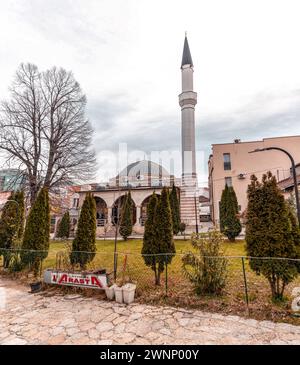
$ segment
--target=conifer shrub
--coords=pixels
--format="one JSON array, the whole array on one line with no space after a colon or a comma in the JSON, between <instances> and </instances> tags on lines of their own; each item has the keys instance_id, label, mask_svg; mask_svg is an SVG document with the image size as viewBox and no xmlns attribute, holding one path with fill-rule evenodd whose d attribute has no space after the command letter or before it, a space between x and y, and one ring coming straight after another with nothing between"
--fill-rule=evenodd
<instances>
[{"instance_id":1,"label":"conifer shrub","mask_svg":"<svg viewBox=\"0 0 300 365\"><path fill-rule=\"evenodd\" d=\"M132 206L133 204L130 191L126 194L123 205L121 208L121 217L119 231L120 234L123 238L126 241L128 237L132 234L133 221L132 210Z\"/></svg>"},{"instance_id":2,"label":"conifer shrub","mask_svg":"<svg viewBox=\"0 0 300 365\"><path fill-rule=\"evenodd\" d=\"M69 238L70 230L70 223L71 225L69 211L66 211L63 216L59 224L57 235L58 238L62 238L66 239Z\"/></svg>"},{"instance_id":3,"label":"conifer shrub","mask_svg":"<svg viewBox=\"0 0 300 365\"><path fill-rule=\"evenodd\" d=\"M168 190L165 186L159 198L153 195L151 198L147 208L147 218L145 228L142 252L143 255L152 255L152 257L143 256L146 264L154 271L155 277L155 284L160 286L160 280L161 274L164 270L166 265L170 264L176 252L173 237L172 215L170 206ZM149 208L150 212L148 212Z\"/></svg>"},{"instance_id":4,"label":"conifer shrub","mask_svg":"<svg viewBox=\"0 0 300 365\"><path fill-rule=\"evenodd\" d=\"M156 234L154 222L158 200L157 196L154 191L148 203L147 208L147 218L145 222L142 250L143 259L146 265L150 267L154 271L155 275L155 283L157 280L157 274L156 259L155 254L157 254L157 247Z\"/></svg>"},{"instance_id":5,"label":"conifer shrub","mask_svg":"<svg viewBox=\"0 0 300 365\"><path fill-rule=\"evenodd\" d=\"M173 234L176 235L177 235L180 230L180 209L178 197L176 188L174 184L173 184L171 192L169 196L170 200L170 204L172 216Z\"/></svg>"},{"instance_id":6,"label":"conifer shrub","mask_svg":"<svg viewBox=\"0 0 300 365\"><path fill-rule=\"evenodd\" d=\"M246 228L246 248L248 256L252 256L249 262L252 270L257 274L265 276L269 283L273 300L282 300L284 297L284 292L286 285L293 281L299 273L299 262L285 259L300 259L300 233L296 218L277 185L275 177L269 172L263 176L261 183L253 174L248 190L248 202ZM255 259L260 257L269 259Z\"/></svg>"},{"instance_id":7,"label":"conifer shrub","mask_svg":"<svg viewBox=\"0 0 300 365\"><path fill-rule=\"evenodd\" d=\"M184 241L185 239L186 224L183 222L181 222L179 226L179 230L182 236L183 234L184 236Z\"/></svg>"},{"instance_id":8,"label":"conifer shrub","mask_svg":"<svg viewBox=\"0 0 300 365\"><path fill-rule=\"evenodd\" d=\"M15 199L15 193L12 193L5 204L2 213L0 221L0 252L3 256L3 264L4 268L8 268L12 255L12 251L14 244L16 240L19 227L19 214L18 209L19 211L18 205Z\"/></svg>"},{"instance_id":9,"label":"conifer shrub","mask_svg":"<svg viewBox=\"0 0 300 365\"><path fill-rule=\"evenodd\" d=\"M73 266L79 265L82 270L85 270L88 263L89 263L94 259L96 251L96 203L94 198L90 192L86 196L81 209L76 233L74 239L72 243L72 250L70 254L70 261Z\"/></svg>"},{"instance_id":10,"label":"conifer shrub","mask_svg":"<svg viewBox=\"0 0 300 365\"><path fill-rule=\"evenodd\" d=\"M42 261L48 256L50 229L50 212L48 191L46 188L42 188L38 194L37 198L32 206L26 223L22 245L22 250L20 255L21 261L23 266L32 268L36 277L41 270Z\"/></svg>"},{"instance_id":11,"label":"conifer shrub","mask_svg":"<svg viewBox=\"0 0 300 365\"><path fill-rule=\"evenodd\" d=\"M228 187L226 183L224 191L222 193L220 205L220 231L232 242L234 242L236 237L240 234L242 228L238 214L238 204L236 195L233 187Z\"/></svg>"},{"instance_id":12,"label":"conifer shrub","mask_svg":"<svg viewBox=\"0 0 300 365\"><path fill-rule=\"evenodd\" d=\"M16 235L17 240L22 240L24 232L25 214L25 202L24 191L16 191L14 195L14 199L17 203L18 209L18 229Z\"/></svg>"}]
</instances>

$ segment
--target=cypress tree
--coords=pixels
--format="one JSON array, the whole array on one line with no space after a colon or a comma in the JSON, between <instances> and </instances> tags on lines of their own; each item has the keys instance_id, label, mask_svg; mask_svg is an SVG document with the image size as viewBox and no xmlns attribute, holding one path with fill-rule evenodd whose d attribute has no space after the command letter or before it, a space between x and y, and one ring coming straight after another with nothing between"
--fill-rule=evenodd
<instances>
[{"instance_id":1,"label":"cypress tree","mask_svg":"<svg viewBox=\"0 0 300 365\"><path fill-rule=\"evenodd\" d=\"M69 211L66 211L63 216L59 224L57 235L58 238L69 238L70 230L70 218Z\"/></svg>"},{"instance_id":2,"label":"cypress tree","mask_svg":"<svg viewBox=\"0 0 300 365\"><path fill-rule=\"evenodd\" d=\"M90 192L86 196L81 209L80 216L78 222L78 227L72 245L72 251L70 255L70 260L73 265L79 264L81 269L85 269L87 264L93 260L95 256L96 248L96 202Z\"/></svg>"},{"instance_id":3,"label":"cypress tree","mask_svg":"<svg viewBox=\"0 0 300 365\"><path fill-rule=\"evenodd\" d=\"M224 191L223 189L220 205L220 231L225 235L226 235L231 242L234 242L236 237L240 234L242 228L240 221L238 217L238 204L236 195L233 187L228 187L226 183Z\"/></svg>"},{"instance_id":4,"label":"cypress tree","mask_svg":"<svg viewBox=\"0 0 300 365\"><path fill-rule=\"evenodd\" d=\"M50 228L50 212L48 191L46 188L42 188L38 194L37 198L32 206L26 223L22 245L21 260L24 266L29 266L33 268L36 277L41 267L42 261L48 256Z\"/></svg>"},{"instance_id":5,"label":"cypress tree","mask_svg":"<svg viewBox=\"0 0 300 365\"><path fill-rule=\"evenodd\" d=\"M248 188L248 201L246 231L246 247L248 255L254 257L268 257L300 259L300 233L296 218L289 207L277 185L275 177L269 172L263 176L261 184L254 175L251 178L251 182ZM297 275L300 268L297 262L286 260L270 260L250 259L250 266L258 275L261 274L267 278L271 288L272 298L282 300L286 285L292 281Z\"/></svg>"},{"instance_id":6,"label":"cypress tree","mask_svg":"<svg viewBox=\"0 0 300 365\"><path fill-rule=\"evenodd\" d=\"M157 196L154 191L151 197L147 206L147 218L145 223L145 227L143 240L143 244L141 253L142 253L145 264L150 267L154 271L155 275L155 282L157 282L156 258L154 255L158 253L158 246L156 238L156 232L154 224L155 215L158 202Z\"/></svg>"},{"instance_id":7,"label":"cypress tree","mask_svg":"<svg viewBox=\"0 0 300 365\"><path fill-rule=\"evenodd\" d=\"M160 285L160 276L164 269L166 264L170 264L175 253L175 247L173 239L172 215L170 206L168 190L165 186L162 191L161 196L158 202L155 214L154 223L155 230L156 248L155 246L156 253L161 255L156 256L156 267L157 271L156 278L156 285Z\"/></svg>"},{"instance_id":8,"label":"cypress tree","mask_svg":"<svg viewBox=\"0 0 300 365\"><path fill-rule=\"evenodd\" d=\"M17 234L19 225L18 224L18 206L15 199L15 194L13 192L5 204L2 213L0 221L0 247L3 249L2 252L4 263L3 267L8 268L12 252L8 251L13 248L14 244Z\"/></svg>"},{"instance_id":9,"label":"cypress tree","mask_svg":"<svg viewBox=\"0 0 300 365\"><path fill-rule=\"evenodd\" d=\"M175 185L173 184L171 192L169 198L170 196L170 203L172 215L173 233L175 235L177 235L180 229L180 210L178 197Z\"/></svg>"},{"instance_id":10,"label":"cypress tree","mask_svg":"<svg viewBox=\"0 0 300 365\"><path fill-rule=\"evenodd\" d=\"M119 232L122 237L126 241L129 236L131 235L132 231L133 224L132 209L132 203L131 194L129 190L128 194L126 194L123 206L122 207L121 219L120 223Z\"/></svg>"}]
</instances>

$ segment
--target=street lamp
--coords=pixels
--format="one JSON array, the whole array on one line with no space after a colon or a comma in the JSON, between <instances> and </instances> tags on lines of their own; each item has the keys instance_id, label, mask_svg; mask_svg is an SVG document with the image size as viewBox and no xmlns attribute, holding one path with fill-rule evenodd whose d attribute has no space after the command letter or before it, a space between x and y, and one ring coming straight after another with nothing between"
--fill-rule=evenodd
<instances>
[{"instance_id":1,"label":"street lamp","mask_svg":"<svg viewBox=\"0 0 300 365\"><path fill-rule=\"evenodd\" d=\"M300 224L300 208L299 193L297 179L296 171L296 167L294 159L291 154L287 151L281 148L277 147L265 147L267 148L257 149L253 150L255 151L251 151L248 153L264 152L262 151L276 150L280 151L286 154L289 158L291 162L292 167L292 171L294 183L295 195L297 211L298 221L299 226Z\"/></svg>"}]
</instances>

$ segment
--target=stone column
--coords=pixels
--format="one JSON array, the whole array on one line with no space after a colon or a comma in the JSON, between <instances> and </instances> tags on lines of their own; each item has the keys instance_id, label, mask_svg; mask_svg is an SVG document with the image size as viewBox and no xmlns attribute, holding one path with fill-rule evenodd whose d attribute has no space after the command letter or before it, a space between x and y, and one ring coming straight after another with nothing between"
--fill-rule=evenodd
<instances>
[{"instance_id":1,"label":"stone column","mask_svg":"<svg viewBox=\"0 0 300 365\"><path fill-rule=\"evenodd\" d=\"M137 205L136 208L136 221L135 226L141 226L140 222L141 212L141 205Z\"/></svg>"},{"instance_id":2,"label":"stone column","mask_svg":"<svg viewBox=\"0 0 300 365\"><path fill-rule=\"evenodd\" d=\"M112 223L112 206L110 206L106 209L108 209L107 218L109 225L113 224Z\"/></svg>"}]
</instances>

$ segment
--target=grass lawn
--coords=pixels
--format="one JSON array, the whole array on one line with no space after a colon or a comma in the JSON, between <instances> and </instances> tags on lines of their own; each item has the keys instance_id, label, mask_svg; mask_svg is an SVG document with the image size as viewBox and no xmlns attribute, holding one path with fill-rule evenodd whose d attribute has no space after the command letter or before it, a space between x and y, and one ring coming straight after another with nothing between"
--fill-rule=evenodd
<instances>
[{"instance_id":1,"label":"grass lawn","mask_svg":"<svg viewBox=\"0 0 300 365\"><path fill-rule=\"evenodd\" d=\"M121 270L124 264L125 254L127 257L128 270L135 273L135 277L140 271L145 277L145 273L152 274L150 269L144 265L143 259L141 258L142 240L140 239L130 239L126 241L121 240L117 241L118 263L119 270ZM91 265L91 268L96 268L101 267L106 268L111 271L113 267L114 240L97 240L96 244L97 248L97 253ZM175 240L176 253L179 255L173 259L169 269L169 273L179 274L181 266L181 255L188 251L193 251L189 238L185 240L181 240ZM50 245L49 254L43 265L44 268L55 267L56 265L57 255L62 252L66 252L68 245L71 246L71 241L51 241ZM235 243L225 242L223 247L226 256L241 256L246 255L245 250L245 241L236 241ZM230 261L230 268L231 272L241 270L241 260L232 258Z\"/></svg>"}]
</instances>

